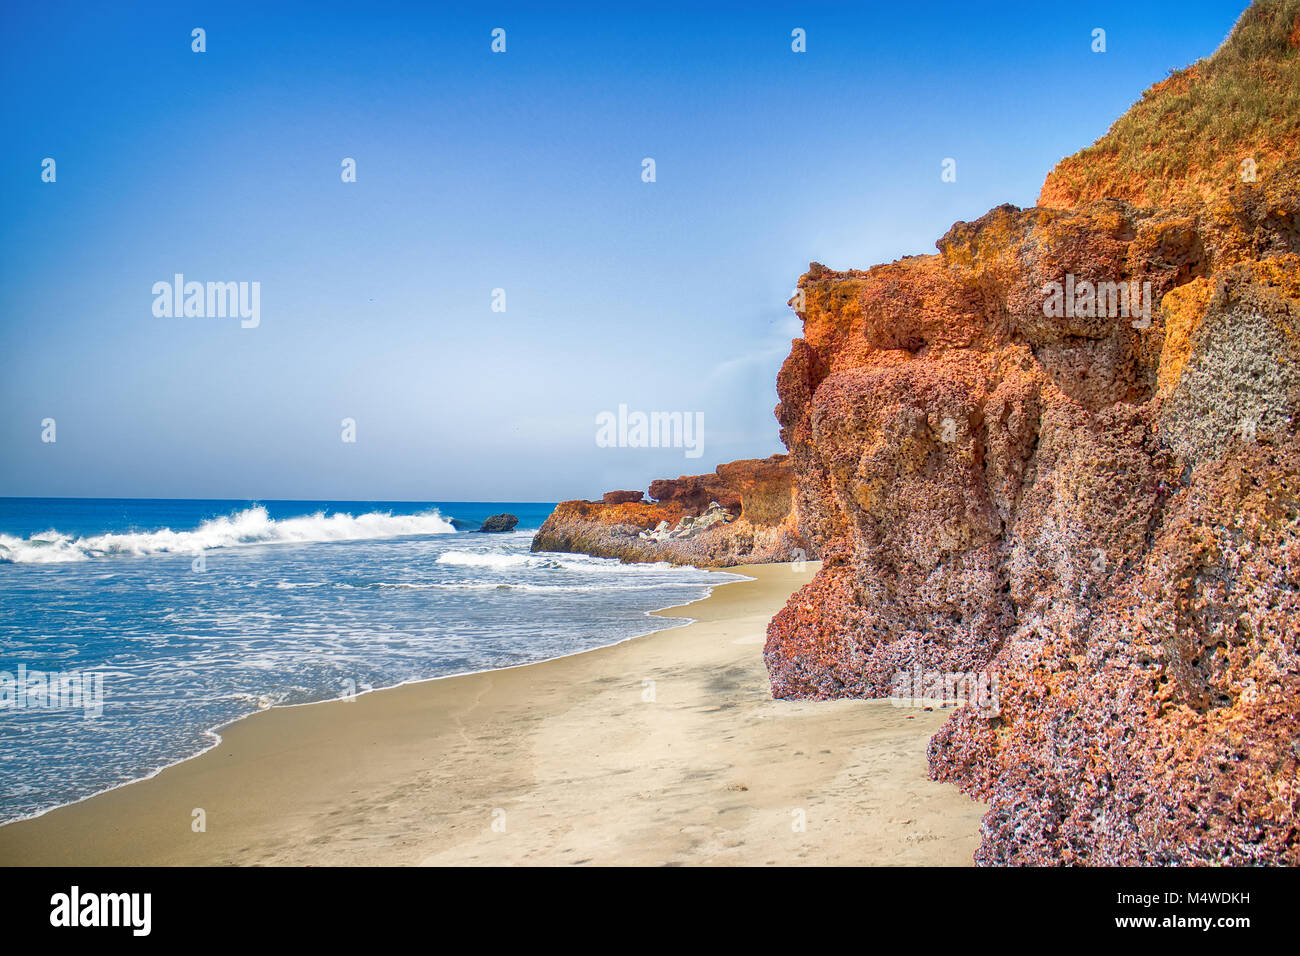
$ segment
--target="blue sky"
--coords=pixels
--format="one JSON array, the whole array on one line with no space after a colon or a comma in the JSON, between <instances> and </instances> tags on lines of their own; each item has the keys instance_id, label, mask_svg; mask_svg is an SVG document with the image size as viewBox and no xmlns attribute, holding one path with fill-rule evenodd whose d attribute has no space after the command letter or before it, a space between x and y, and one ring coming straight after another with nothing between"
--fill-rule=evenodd
<instances>
[{"instance_id":1,"label":"blue sky","mask_svg":"<svg viewBox=\"0 0 1300 956\"><path fill-rule=\"evenodd\" d=\"M589 496L778 451L774 376L799 326L785 303L810 260L848 269L928 251L955 220L972 220L1001 202L1030 206L1053 163L1097 138L1153 81L1215 49L1246 3L1164 0L1145 4L718 4L569 5L550 13L537 4L23 4L0 12L0 97L7 148L0 152L0 236L5 251L0 296L0 495L473 500L550 500ZM230 318L156 318L152 285L181 272L188 280L260 282L260 326L246 329ZM703 457L688 460L681 449L597 448L595 417L618 408L704 413ZM356 159L357 182L340 181L343 158ZM506 29L506 53L491 52L491 30ZM341 419L356 420L356 443L341 442ZM806 30L807 53L791 52L793 28ZM941 182L941 161L956 159L957 182ZM1106 29L1106 53L1091 52L1093 28ZM207 52L191 51L192 28L205 29ZM43 158L56 159L56 182L41 182ZM642 182L642 158L655 159L656 182ZM57 442L42 442L43 419L55 419ZM496 288L506 290L506 311L490 308Z\"/></svg>"}]
</instances>

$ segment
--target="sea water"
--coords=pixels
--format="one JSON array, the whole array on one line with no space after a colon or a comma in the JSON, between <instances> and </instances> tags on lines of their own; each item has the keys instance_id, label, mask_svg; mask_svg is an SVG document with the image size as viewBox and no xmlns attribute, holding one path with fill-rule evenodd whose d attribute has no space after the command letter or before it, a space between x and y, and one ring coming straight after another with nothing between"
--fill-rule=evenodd
<instances>
[{"instance_id":1,"label":"sea water","mask_svg":"<svg viewBox=\"0 0 1300 956\"><path fill-rule=\"evenodd\" d=\"M524 664L606 645L676 623L647 618L647 612L691 602L736 575L658 564L628 564L580 555L529 552L532 536L553 506L536 503L230 501L0 498L0 822L28 816L146 776L215 745L220 726L262 708L344 697L410 681ZM85 700L44 693L50 673L84 680ZM502 511L520 517L518 530L503 534L476 533L483 518ZM89 699L94 686L103 688L98 714Z\"/></svg>"}]
</instances>

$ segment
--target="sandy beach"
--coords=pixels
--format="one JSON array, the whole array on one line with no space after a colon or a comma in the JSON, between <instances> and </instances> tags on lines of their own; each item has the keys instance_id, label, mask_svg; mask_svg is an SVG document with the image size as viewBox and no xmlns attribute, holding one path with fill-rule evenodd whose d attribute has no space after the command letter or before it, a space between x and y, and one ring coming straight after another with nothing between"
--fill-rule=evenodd
<instances>
[{"instance_id":1,"label":"sandy beach","mask_svg":"<svg viewBox=\"0 0 1300 956\"><path fill-rule=\"evenodd\" d=\"M225 728L220 746L150 778L0 829L0 863L8 865L454 865L894 864L970 865L984 808L955 789L926 779L925 744L948 713L896 707L885 701L790 702L772 700L761 655L766 625L777 609L817 568L796 573L789 564L745 567L752 580L718 586L709 598L662 614L696 622L570 657L498 671L421 682L340 701L265 710ZM207 825L202 833L193 829L198 809Z\"/></svg>"}]
</instances>

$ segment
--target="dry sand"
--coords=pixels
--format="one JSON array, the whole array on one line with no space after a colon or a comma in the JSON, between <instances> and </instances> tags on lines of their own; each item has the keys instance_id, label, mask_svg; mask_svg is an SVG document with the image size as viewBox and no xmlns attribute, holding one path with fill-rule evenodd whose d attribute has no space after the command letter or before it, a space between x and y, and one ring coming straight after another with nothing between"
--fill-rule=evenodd
<instances>
[{"instance_id":1,"label":"dry sand","mask_svg":"<svg viewBox=\"0 0 1300 956\"><path fill-rule=\"evenodd\" d=\"M757 579L719 586L708 599L663 614L696 619L696 623L562 659L492 672L421 682L340 701L266 710L225 728L220 746L151 778L0 829L0 864L639 864L970 864L983 808L952 787L926 779L925 743L948 715L876 701L794 702L772 700L761 655L767 621L810 575L783 564L739 569ZM194 810L206 813L206 832L193 832Z\"/></svg>"}]
</instances>

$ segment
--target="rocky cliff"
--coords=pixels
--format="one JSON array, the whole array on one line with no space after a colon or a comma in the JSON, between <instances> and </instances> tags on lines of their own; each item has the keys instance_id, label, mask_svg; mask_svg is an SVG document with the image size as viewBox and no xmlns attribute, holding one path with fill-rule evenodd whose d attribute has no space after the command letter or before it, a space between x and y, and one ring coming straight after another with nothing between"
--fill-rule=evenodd
<instances>
[{"instance_id":1,"label":"rocky cliff","mask_svg":"<svg viewBox=\"0 0 1300 956\"><path fill-rule=\"evenodd\" d=\"M799 535L794 500L793 470L787 456L777 455L761 460L743 460L719 466L714 474L657 480L649 486L650 502L639 491L611 491L599 502L576 500L559 503L532 541L531 551L577 552L632 561L665 561L709 567L801 560L812 557L810 546Z\"/></svg>"},{"instance_id":2,"label":"rocky cliff","mask_svg":"<svg viewBox=\"0 0 1300 956\"><path fill-rule=\"evenodd\" d=\"M930 745L930 772L989 802L978 863L1300 863L1300 441L1300 1L1276 0L1252 5L1216 54L1156 85L1096 145L1064 160L1047 178L1037 208L998 207L973 223L957 223L937 244L938 252L860 271L834 271L814 263L798 283L803 329L780 373L777 415L793 466L798 530L824 558L820 573L773 619L764 651L776 697L888 696L901 672L988 673L998 678L998 713L959 708Z\"/></svg>"}]
</instances>

